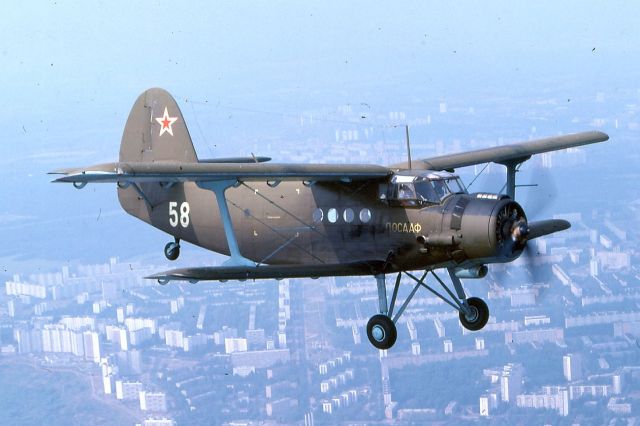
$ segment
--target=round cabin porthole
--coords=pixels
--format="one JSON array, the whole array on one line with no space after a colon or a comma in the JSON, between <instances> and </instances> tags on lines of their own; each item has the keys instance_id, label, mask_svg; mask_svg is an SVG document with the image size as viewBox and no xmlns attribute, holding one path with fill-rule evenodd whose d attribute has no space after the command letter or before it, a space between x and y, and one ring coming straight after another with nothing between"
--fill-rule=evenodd
<instances>
[{"instance_id":1,"label":"round cabin porthole","mask_svg":"<svg viewBox=\"0 0 640 426\"><path fill-rule=\"evenodd\" d=\"M368 223L371 219L371 212L368 208L364 208L360 211L359 215L360 221L363 223Z\"/></svg>"},{"instance_id":2,"label":"round cabin porthole","mask_svg":"<svg viewBox=\"0 0 640 426\"><path fill-rule=\"evenodd\" d=\"M314 222L317 223L321 222L323 220L324 214L322 209L318 208L313 212L312 217Z\"/></svg>"},{"instance_id":3,"label":"round cabin porthole","mask_svg":"<svg viewBox=\"0 0 640 426\"><path fill-rule=\"evenodd\" d=\"M343 218L346 223L350 223L354 221L355 215L354 211L350 208L347 208L343 213Z\"/></svg>"},{"instance_id":4,"label":"round cabin porthole","mask_svg":"<svg viewBox=\"0 0 640 426\"><path fill-rule=\"evenodd\" d=\"M336 223L338 216L337 210L334 208L332 208L328 210L327 217L329 222L332 223Z\"/></svg>"}]
</instances>

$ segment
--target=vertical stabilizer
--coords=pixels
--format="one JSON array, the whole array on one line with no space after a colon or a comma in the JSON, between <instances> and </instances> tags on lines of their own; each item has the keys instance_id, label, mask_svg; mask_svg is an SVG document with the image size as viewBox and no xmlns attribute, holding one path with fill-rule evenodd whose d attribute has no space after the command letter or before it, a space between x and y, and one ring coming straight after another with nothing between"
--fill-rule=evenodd
<instances>
[{"instance_id":1,"label":"vertical stabilizer","mask_svg":"<svg viewBox=\"0 0 640 426\"><path fill-rule=\"evenodd\" d=\"M163 162L168 161L191 162L198 162L196 154L187 128L180 110L175 100L167 91L157 88L147 90L139 96L131 110L122 137L119 158L119 162Z\"/></svg>"}]
</instances>

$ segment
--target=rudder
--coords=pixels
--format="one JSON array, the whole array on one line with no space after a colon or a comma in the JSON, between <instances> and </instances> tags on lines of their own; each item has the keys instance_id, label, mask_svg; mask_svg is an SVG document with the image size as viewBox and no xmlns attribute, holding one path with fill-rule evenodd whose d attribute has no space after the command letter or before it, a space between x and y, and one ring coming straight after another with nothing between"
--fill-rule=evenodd
<instances>
[{"instance_id":1,"label":"rudder","mask_svg":"<svg viewBox=\"0 0 640 426\"><path fill-rule=\"evenodd\" d=\"M169 161L188 162L198 162L197 156L192 141L180 110L174 98L165 89L153 88L147 90L138 97L131 110L125 126L121 142L119 157L119 162L165 162Z\"/></svg>"}]
</instances>

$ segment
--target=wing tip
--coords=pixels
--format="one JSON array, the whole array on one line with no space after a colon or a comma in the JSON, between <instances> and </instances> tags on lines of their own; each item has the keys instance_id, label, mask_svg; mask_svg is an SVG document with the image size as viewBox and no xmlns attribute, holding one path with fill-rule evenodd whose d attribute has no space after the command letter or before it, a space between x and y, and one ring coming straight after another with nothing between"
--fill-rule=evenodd
<instances>
[{"instance_id":1,"label":"wing tip","mask_svg":"<svg viewBox=\"0 0 640 426\"><path fill-rule=\"evenodd\" d=\"M604 142L608 140L609 140L609 136L607 133L600 131L596 130L596 131L589 132L594 135L594 139L593 137L594 142Z\"/></svg>"}]
</instances>

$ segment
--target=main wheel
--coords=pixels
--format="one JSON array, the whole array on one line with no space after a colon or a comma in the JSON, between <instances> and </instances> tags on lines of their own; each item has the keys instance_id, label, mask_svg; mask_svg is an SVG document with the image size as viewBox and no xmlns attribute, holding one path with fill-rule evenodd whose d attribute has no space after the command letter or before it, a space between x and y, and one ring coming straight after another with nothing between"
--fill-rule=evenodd
<instances>
[{"instance_id":1,"label":"main wheel","mask_svg":"<svg viewBox=\"0 0 640 426\"><path fill-rule=\"evenodd\" d=\"M372 345L379 349L388 349L393 346L397 338L397 330L395 325L391 319L385 315L379 314L370 318L367 324L367 335Z\"/></svg>"},{"instance_id":2,"label":"main wheel","mask_svg":"<svg viewBox=\"0 0 640 426\"><path fill-rule=\"evenodd\" d=\"M180 245L174 242L170 242L168 243L167 243L164 249L164 253L166 258L172 261L176 260L179 256L180 252Z\"/></svg>"},{"instance_id":3,"label":"main wheel","mask_svg":"<svg viewBox=\"0 0 640 426\"><path fill-rule=\"evenodd\" d=\"M481 330L487 323L489 318L489 309L486 303L482 299L475 297L471 297L466 300L470 311L468 315L466 315L462 312L459 313L459 318L462 325L467 329L473 331Z\"/></svg>"}]
</instances>

